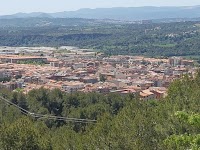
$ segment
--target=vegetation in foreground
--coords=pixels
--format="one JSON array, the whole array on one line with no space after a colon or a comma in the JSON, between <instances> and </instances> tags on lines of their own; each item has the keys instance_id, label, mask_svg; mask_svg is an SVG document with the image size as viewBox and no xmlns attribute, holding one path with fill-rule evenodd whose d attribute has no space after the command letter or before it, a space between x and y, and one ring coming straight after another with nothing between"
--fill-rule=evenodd
<instances>
[{"instance_id":1,"label":"vegetation in foreground","mask_svg":"<svg viewBox=\"0 0 200 150\"><path fill-rule=\"evenodd\" d=\"M56 120L40 119L34 119L24 115L16 108L0 100L0 145L1 149L6 150L18 149L25 150L40 150L89 149L121 149L125 150L136 149L140 150L167 149L171 150L178 149L192 149L196 150L200 148L200 113L199 109L200 85L200 73L198 73L194 79L187 76L171 84L167 98L159 101L154 100L148 101L142 101L131 95L124 97L113 94L104 95L97 93L92 93L86 94L82 93L66 94L57 89L51 91L43 88L31 91L26 95L20 92L11 92L4 89L0 89L1 95L22 108L34 113L79 118L96 119L97 123L93 124L77 123Z\"/></svg>"}]
</instances>

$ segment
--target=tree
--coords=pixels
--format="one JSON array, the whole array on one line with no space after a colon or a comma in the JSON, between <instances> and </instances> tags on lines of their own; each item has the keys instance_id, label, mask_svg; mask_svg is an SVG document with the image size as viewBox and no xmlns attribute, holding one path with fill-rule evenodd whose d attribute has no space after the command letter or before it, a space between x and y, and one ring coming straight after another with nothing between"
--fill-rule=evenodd
<instances>
[{"instance_id":1,"label":"tree","mask_svg":"<svg viewBox=\"0 0 200 150\"><path fill-rule=\"evenodd\" d=\"M1 148L5 149L6 150L18 149L21 150L47 150L51 149L51 146L48 137L44 137L45 132L43 132L47 130L45 128L41 128L41 126L37 128L34 124L30 119L24 117L16 121L11 124L5 124L1 126L0 131L0 143Z\"/></svg>"},{"instance_id":2,"label":"tree","mask_svg":"<svg viewBox=\"0 0 200 150\"><path fill-rule=\"evenodd\" d=\"M27 103L26 95L25 95L21 92L20 94L19 92L18 99L18 106L26 110L28 110L28 101Z\"/></svg>"},{"instance_id":3,"label":"tree","mask_svg":"<svg viewBox=\"0 0 200 150\"><path fill-rule=\"evenodd\" d=\"M183 134L179 135L175 134L170 136L165 140L165 144L167 145L168 149L189 149L196 150L200 148L200 114L189 114L183 111L180 111L175 114L176 117L182 121L182 122L190 125L193 126L193 133L192 131L186 132Z\"/></svg>"},{"instance_id":4,"label":"tree","mask_svg":"<svg viewBox=\"0 0 200 150\"><path fill-rule=\"evenodd\" d=\"M99 76L101 82L105 82L106 80L105 76L101 75L100 74L100 78Z\"/></svg>"},{"instance_id":5,"label":"tree","mask_svg":"<svg viewBox=\"0 0 200 150\"><path fill-rule=\"evenodd\" d=\"M11 102L15 104L18 104L18 93L17 92L13 92L12 95Z\"/></svg>"}]
</instances>

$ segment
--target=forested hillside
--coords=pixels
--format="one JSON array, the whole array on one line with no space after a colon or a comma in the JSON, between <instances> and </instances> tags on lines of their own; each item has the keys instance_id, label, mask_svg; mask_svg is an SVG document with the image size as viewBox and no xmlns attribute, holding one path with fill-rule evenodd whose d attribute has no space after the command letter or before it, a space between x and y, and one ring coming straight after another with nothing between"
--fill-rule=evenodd
<instances>
[{"instance_id":1,"label":"forested hillside","mask_svg":"<svg viewBox=\"0 0 200 150\"><path fill-rule=\"evenodd\" d=\"M125 97L111 94L103 95L96 93L83 94L85 93L66 94L56 89L51 91L46 89L33 90L26 94L19 92L11 92L4 89L0 90L1 95L0 108L0 147L5 150L18 149L42 150L89 149L103 149L144 150L151 150L156 149L160 150L167 149L172 150L177 149L181 150L186 149L192 149L196 150L200 148L200 111L199 109L200 103L199 99L200 95L200 72L194 78L186 76L173 82L170 87L166 98L159 101L154 100L148 101L142 101L130 94ZM49 120L48 115L64 116L67 117L97 120L97 123L81 123L69 122L61 120ZM28 115L24 115L24 111L20 112L20 110L2 100L2 97L30 112L47 115L45 118L33 118Z\"/></svg>"},{"instance_id":2,"label":"forested hillside","mask_svg":"<svg viewBox=\"0 0 200 150\"><path fill-rule=\"evenodd\" d=\"M48 19L41 21L38 20L38 24L41 27L23 27L15 27L17 26L9 27L0 27L0 46L52 46L54 47L66 45L71 46L76 46L82 48L90 48L95 50L102 51L109 55L125 54L132 55L162 56L189 56L193 55L200 56L200 42L199 44L200 36L200 26L199 22L190 22L168 23L146 24L136 24L112 23L100 22L93 20L75 19L67 20L63 19L57 20L59 25L55 25L56 21L52 22L52 21ZM25 24L30 20L22 19L17 24ZM62 27L58 22L62 22ZM42 28L41 24L45 25Z\"/></svg>"}]
</instances>

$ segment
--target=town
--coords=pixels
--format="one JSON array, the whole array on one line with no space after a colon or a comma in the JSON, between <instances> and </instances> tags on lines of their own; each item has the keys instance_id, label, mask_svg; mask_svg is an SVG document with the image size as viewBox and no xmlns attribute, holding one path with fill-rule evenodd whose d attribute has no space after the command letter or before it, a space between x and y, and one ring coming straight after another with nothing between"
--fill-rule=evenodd
<instances>
[{"instance_id":1,"label":"town","mask_svg":"<svg viewBox=\"0 0 200 150\"><path fill-rule=\"evenodd\" d=\"M117 93L123 96L123 95L132 94L144 100L157 99L161 99L167 95L167 90L171 82L179 78L185 74L194 75L196 70L194 61L184 59L180 57L172 57L165 59L148 58L141 56L125 56L121 55L108 57L101 53L86 49L81 49L74 47L65 46L54 48L46 47L0 47L0 88L6 88L12 91L15 90L22 90L25 94L34 89L44 88L53 89L58 88L67 93L80 92L97 92L106 94L109 93Z\"/></svg>"}]
</instances>

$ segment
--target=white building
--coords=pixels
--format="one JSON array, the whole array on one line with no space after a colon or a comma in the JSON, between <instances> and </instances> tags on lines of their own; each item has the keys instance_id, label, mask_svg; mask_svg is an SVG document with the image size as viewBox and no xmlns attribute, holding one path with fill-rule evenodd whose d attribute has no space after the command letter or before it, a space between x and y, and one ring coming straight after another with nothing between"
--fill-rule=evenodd
<instances>
[{"instance_id":1,"label":"white building","mask_svg":"<svg viewBox=\"0 0 200 150\"><path fill-rule=\"evenodd\" d=\"M77 92L79 90L80 90L84 88L84 83L80 82L67 82L69 83L64 83L66 84L62 85L62 90L63 90L68 93Z\"/></svg>"}]
</instances>

